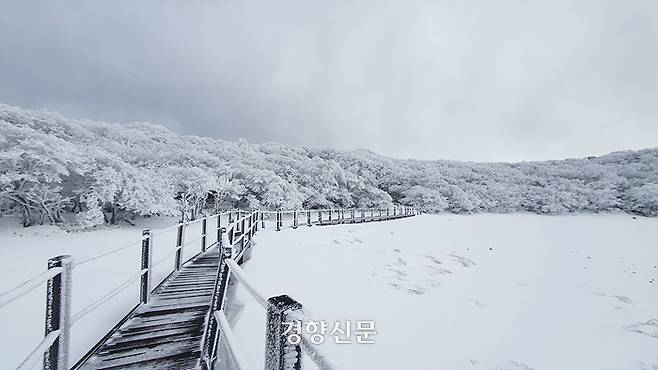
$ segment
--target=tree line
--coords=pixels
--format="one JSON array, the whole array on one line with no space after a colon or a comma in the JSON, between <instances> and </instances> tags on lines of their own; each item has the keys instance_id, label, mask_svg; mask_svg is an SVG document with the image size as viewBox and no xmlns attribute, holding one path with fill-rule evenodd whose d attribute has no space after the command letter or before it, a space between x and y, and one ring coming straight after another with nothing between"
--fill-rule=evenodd
<instances>
[{"instance_id":1,"label":"tree line","mask_svg":"<svg viewBox=\"0 0 658 370\"><path fill-rule=\"evenodd\" d=\"M254 144L241 140L235 142L203 137L177 134L159 125L144 123L117 124L65 118L55 113L0 105L0 214L21 214L23 225L69 222L84 227L122 221L130 222L139 216L178 215L183 219L194 219L205 214L228 208L276 209L343 207L376 207L394 205L410 205L428 212L451 212L455 213L527 211L544 214L554 214L584 211L597 212L618 210L648 216L658 215L658 148L610 153L604 156L550 161L510 163L482 163L391 159L366 150L342 151L309 148L272 143Z\"/></svg>"}]
</instances>

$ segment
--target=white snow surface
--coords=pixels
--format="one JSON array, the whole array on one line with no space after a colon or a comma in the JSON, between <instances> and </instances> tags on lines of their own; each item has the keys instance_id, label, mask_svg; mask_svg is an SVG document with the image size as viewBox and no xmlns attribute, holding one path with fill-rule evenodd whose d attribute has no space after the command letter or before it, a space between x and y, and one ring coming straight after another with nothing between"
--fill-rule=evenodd
<instances>
[{"instance_id":1,"label":"white snow surface","mask_svg":"<svg viewBox=\"0 0 658 370\"><path fill-rule=\"evenodd\" d=\"M252 258L243 267L253 284L266 296L288 294L304 304L306 318L331 322L338 320L376 320L376 344L333 344L330 335L320 347L337 369L415 369L560 370L577 369L620 370L625 369L654 370L658 368L658 219L636 218L626 214L585 214L569 216L540 216L532 214L478 214L474 215L424 215L407 219L378 223L289 229L279 232L268 230L257 235ZM236 304L244 309L233 319L236 336L247 356L249 368L263 368L265 313L244 290L238 289Z\"/></svg>"},{"instance_id":2,"label":"white snow surface","mask_svg":"<svg viewBox=\"0 0 658 370\"><path fill-rule=\"evenodd\" d=\"M243 267L252 283L267 297L286 293L303 303L307 318L332 322L336 320L376 320L376 344L323 344L318 346L338 369L478 369L497 370L520 369L621 369L656 370L658 360L658 220L621 214L542 216L531 214L479 214L475 215L425 215L401 220L364 224L286 229L276 233L270 226L256 236L252 258ZM161 229L176 223L174 218L142 219L136 227L107 228L81 233L67 233L55 227L39 226L26 229L15 226L17 220L5 218L0 219L0 257L4 263L0 273L0 291L5 291L45 269L47 258L66 252L80 258L139 238L143 228ZM0 357L4 368L15 368L43 338L44 286L0 309ZM132 248L73 269L73 309L74 314L139 271L139 244ZM79 357L138 302L138 282L74 325L72 338L73 360ZM265 312L245 291L238 289L235 304L244 306L239 315L229 318L250 368L263 368ZM174 231L154 238L155 260L175 248ZM173 268L173 256L158 268L156 275L162 277ZM198 251L196 243L184 249L187 257Z\"/></svg>"}]
</instances>

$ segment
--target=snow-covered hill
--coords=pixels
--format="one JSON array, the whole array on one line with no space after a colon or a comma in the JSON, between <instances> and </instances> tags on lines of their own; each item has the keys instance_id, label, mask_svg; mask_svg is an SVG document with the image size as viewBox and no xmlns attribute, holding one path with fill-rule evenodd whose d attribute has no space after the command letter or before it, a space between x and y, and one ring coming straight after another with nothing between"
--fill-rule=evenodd
<instances>
[{"instance_id":1,"label":"snow-covered hill","mask_svg":"<svg viewBox=\"0 0 658 370\"><path fill-rule=\"evenodd\" d=\"M658 220L621 215L542 216L527 214L484 214L470 216L450 215L425 215L393 222L306 228L279 232L267 231L258 233L252 259L243 266L254 285L266 295L289 294L304 304L308 319L323 320L329 323L373 319L376 323L375 344L333 344L335 337L327 335L321 348L340 369L489 370L616 370L625 369L652 370L658 367ZM235 332L253 368L262 367L265 317L263 310L244 291L238 290L238 298L243 307L235 325Z\"/></svg>"},{"instance_id":2,"label":"snow-covered hill","mask_svg":"<svg viewBox=\"0 0 658 370\"><path fill-rule=\"evenodd\" d=\"M446 211L456 213L525 211L556 214L583 211L600 211L621 210L651 216L658 214L658 148L614 153L596 158L520 163L472 163L391 159L364 150L346 152L298 147L273 143L250 144L245 141L231 142L208 138L178 135L161 126L144 123L118 124L68 119L49 112L25 110L0 104L0 212L22 214L24 224L64 221L66 213L75 215L70 221L83 226L90 226L123 219L130 220L139 215L172 214L192 218L209 209L228 208L268 208L275 209L384 206L392 203L415 206L431 212Z\"/></svg>"}]
</instances>

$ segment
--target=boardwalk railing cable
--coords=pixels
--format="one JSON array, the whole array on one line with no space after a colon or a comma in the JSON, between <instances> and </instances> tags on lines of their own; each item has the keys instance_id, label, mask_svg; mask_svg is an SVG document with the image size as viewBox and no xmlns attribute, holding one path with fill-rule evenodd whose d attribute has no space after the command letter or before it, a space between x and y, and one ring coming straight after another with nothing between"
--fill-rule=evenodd
<instances>
[{"instance_id":1,"label":"boardwalk railing cable","mask_svg":"<svg viewBox=\"0 0 658 370\"><path fill-rule=\"evenodd\" d=\"M44 338L17 367L22 370L34 368L42 357L44 369L68 369L71 328L74 324L115 297L136 281L140 281L139 303L122 321L126 320L141 305L148 303L150 294L158 289L151 290L152 270L174 255L173 270L160 284L166 281L184 265L205 253L210 248L219 247L219 263L214 290L201 341L201 363L211 370L217 360L217 347L222 340L237 368L244 369L244 359L224 314L228 282L231 277L239 282L268 314L266 362L266 370L280 370L300 366L302 350L322 370L331 370L332 366L316 347L302 334L300 344L294 345L272 334L274 329L281 333L281 322L302 316L302 304L287 296L266 298L255 288L239 265L250 258L254 235L268 223L274 222L276 231L283 229L285 223L293 222L289 227L296 228L302 225L322 225L389 220L419 214L414 208L396 207L392 209L361 209L351 210L337 209L267 211L261 210L251 211L235 210L227 211L190 221L185 221L157 231L144 230L142 237L90 255L74 259L70 256L59 256L49 259L47 270L0 294L0 308L14 302L45 283L46 287L46 328ZM139 272L106 293L76 313L71 314L71 272L73 268L141 245L141 268ZM175 248L152 262L153 248L161 243L159 236L177 229ZM200 252L183 262L183 250L196 243L200 244ZM188 226L202 223L198 236L185 241L185 233L192 229ZM86 355L73 367L76 368L113 333L110 332Z\"/></svg>"},{"instance_id":2,"label":"boardwalk railing cable","mask_svg":"<svg viewBox=\"0 0 658 370\"><path fill-rule=\"evenodd\" d=\"M11 289L0 294L0 308L1 308L23 296L27 294L63 271L61 268L54 268L45 271L34 276L26 281Z\"/></svg>"}]
</instances>

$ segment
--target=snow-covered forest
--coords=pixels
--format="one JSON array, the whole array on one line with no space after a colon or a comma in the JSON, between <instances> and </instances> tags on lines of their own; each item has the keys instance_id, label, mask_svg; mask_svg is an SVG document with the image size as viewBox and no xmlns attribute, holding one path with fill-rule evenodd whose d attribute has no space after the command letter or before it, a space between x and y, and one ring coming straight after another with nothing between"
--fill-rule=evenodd
<instances>
[{"instance_id":1,"label":"snow-covered forest","mask_svg":"<svg viewBox=\"0 0 658 370\"><path fill-rule=\"evenodd\" d=\"M216 210L237 207L279 209L339 207L371 207L395 204L417 206L428 212L501 212L526 211L551 214L585 211L595 212L619 210L650 216L658 215L658 148L618 152L598 157L537 162L505 163L473 163L390 159L365 150L343 151L310 148L273 143L253 144L242 140L235 142L203 137L178 135L162 126L148 123L117 124L64 118L54 113L0 105L0 213L21 215L24 225L67 222L84 227L121 221L129 222L137 216L172 215L193 219Z\"/></svg>"}]
</instances>

